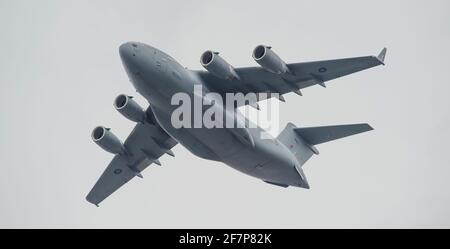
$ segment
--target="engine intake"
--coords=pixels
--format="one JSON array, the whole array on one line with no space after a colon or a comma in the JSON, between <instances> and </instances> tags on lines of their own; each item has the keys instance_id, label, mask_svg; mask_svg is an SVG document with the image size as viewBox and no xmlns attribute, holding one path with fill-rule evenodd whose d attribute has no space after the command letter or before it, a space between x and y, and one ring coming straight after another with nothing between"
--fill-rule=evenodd
<instances>
[{"instance_id":1,"label":"engine intake","mask_svg":"<svg viewBox=\"0 0 450 249\"><path fill-rule=\"evenodd\" d=\"M207 52L203 53L200 60L203 67L210 72L219 78L231 80L234 79L239 79L239 77L234 68L221 57L220 57L218 52L206 51Z\"/></svg>"},{"instance_id":2,"label":"engine intake","mask_svg":"<svg viewBox=\"0 0 450 249\"><path fill-rule=\"evenodd\" d=\"M108 129L102 126L99 126L94 129L92 133L92 137L93 141L103 149L113 154L125 154L125 148L122 142Z\"/></svg>"},{"instance_id":3,"label":"engine intake","mask_svg":"<svg viewBox=\"0 0 450 249\"><path fill-rule=\"evenodd\" d=\"M266 70L270 72L278 74L282 74L289 73L289 69L284 61L274 52L270 46L259 45L254 49L253 53L253 57L257 63L263 67Z\"/></svg>"},{"instance_id":4,"label":"engine intake","mask_svg":"<svg viewBox=\"0 0 450 249\"><path fill-rule=\"evenodd\" d=\"M141 122L141 123L145 122L146 118L146 116L145 112L140 105L133 100L133 97L122 94L117 97L114 102L114 106L116 109L118 111L124 116L128 119L135 122Z\"/></svg>"}]
</instances>

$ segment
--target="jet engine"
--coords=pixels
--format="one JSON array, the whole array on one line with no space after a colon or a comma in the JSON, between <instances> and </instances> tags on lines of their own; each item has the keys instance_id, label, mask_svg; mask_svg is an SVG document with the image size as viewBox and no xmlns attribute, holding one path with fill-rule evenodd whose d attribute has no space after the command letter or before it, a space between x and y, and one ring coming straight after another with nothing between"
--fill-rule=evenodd
<instances>
[{"instance_id":1,"label":"jet engine","mask_svg":"<svg viewBox=\"0 0 450 249\"><path fill-rule=\"evenodd\" d=\"M94 129L92 133L92 137L93 141L103 149L113 154L125 154L125 148L123 144L110 130L110 129L100 126Z\"/></svg>"},{"instance_id":2,"label":"jet engine","mask_svg":"<svg viewBox=\"0 0 450 249\"><path fill-rule=\"evenodd\" d=\"M201 63L204 68L219 78L231 80L232 79L239 79L239 77L234 68L221 57L220 57L218 52L207 51L201 55Z\"/></svg>"},{"instance_id":3,"label":"jet engine","mask_svg":"<svg viewBox=\"0 0 450 249\"><path fill-rule=\"evenodd\" d=\"M144 111L139 104L134 101L133 97L122 94L117 97L114 102L114 106L116 109L118 111L124 116L128 119L135 122L139 122L143 123L146 119L146 115Z\"/></svg>"},{"instance_id":4,"label":"jet engine","mask_svg":"<svg viewBox=\"0 0 450 249\"><path fill-rule=\"evenodd\" d=\"M282 74L289 73L289 69L284 61L274 52L273 52L271 47L269 46L259 45L254 49L253 53L253 57L257 63L263 67L266 70L273 73L278 74Z\"/></svg>"}]
</instances>

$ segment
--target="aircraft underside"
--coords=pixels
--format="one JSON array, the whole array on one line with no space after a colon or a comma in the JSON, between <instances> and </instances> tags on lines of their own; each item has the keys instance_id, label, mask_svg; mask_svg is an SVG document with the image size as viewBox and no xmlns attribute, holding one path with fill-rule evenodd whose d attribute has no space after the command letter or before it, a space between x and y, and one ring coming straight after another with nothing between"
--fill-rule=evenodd
<instances>
[{"instance_id":1,"label":"aircraft underside","mask_svg":"<svg viewBox=\"0 0 450 249\"><path fill-rule=\"evenodd\" d=\"M133 85L149 102L150 106L145 110L134 101L132 97L125 95L118 96L114 103L115 108L126 118L136 123L136 126L124 143L113 134L109 128L98 126L92 133L92 139L101 147L115 156L88 195L86 200L97 205L135 177L142 177L141 172L151 165L161 165L159 158L164 155L175 156L171 148L180 144L197 156L205 159L222 162L239 171L273 185L281 187L293 186L309 189L310 187L303 170L303 165L314 155L319 155L316 145L372 130L368 124L358 124L303 128L299 128L289 123L276 139L260 136L264 131L258 127L179 127L174 123L173 114L178 108L173 104L174 96L184 94L191 99L212 100L209 110L227 110L223 116L224 121L236 116L236 108L245 105L259 109L257 102L270 98L276 98L284 102L283 95L292 92L302 96L302 89L317 85L325 87L325 82L350 74L384 64L386 48L377 56L369 56L334 60L287 64L268 46L257 46L253 52L253 58L262 67L235 68L226 62L217 52L207 51L201 57L201 64L208 71L190 71L183 67L170 56L157 49L142 43L131 42L120 46L120 53L124 66ZM257 95L250 101L236 102L231 111L225 108L224 102L217 102L217 99L228 94ZM206 91L198 93L195 90L200 84ZM212 93L216 94L212 99L207 96ZM248 120L238 121L246 125ZM205 114L204 106L199 112ZM185 118L190 115L181 115Z\"/></svg>"}]
</instances>

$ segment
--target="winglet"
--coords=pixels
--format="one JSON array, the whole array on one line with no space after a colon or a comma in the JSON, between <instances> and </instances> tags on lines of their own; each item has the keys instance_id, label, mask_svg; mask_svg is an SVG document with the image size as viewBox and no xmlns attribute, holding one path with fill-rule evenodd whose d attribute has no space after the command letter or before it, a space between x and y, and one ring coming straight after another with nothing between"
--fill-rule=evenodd
<instances>
[{"instance_id":1,"label":"winglet","mask_svg":"<svg viewBox=\"0 0 450 249\"><path fill-rule=\"evenodd\" d=\"M86 197L86 199L87 201L92 204L96 206L97 207L99 207L99 203L98 203L91 199L89 195Z\"/></svg>"},{"instance_id":2,"label":"winglet","mask_svg":"<svg viewBox=\"0 0 450 249\"><path fill-rule=\"evenodd\" d=\"M385 65L385 59L387 51L387 48L384 48L377 57L377 58L380 62L381 64Z\"/></svg>"}]
</instances>

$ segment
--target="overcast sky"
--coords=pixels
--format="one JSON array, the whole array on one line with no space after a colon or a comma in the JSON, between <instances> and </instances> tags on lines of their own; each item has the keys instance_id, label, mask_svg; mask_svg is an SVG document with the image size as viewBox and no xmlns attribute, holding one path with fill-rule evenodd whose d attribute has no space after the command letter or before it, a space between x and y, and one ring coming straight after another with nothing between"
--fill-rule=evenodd
<instances>
[{"instance_id":1,"label":"overcast sky","mask_svg":"<svg viewBox=\"0 0 450 249\"><path fill-rule=\"evenodd\" d=\"M316 1L64 1L0 0L0 121L0 228L226 228L342 228L369 228L450 227L450 101L448 96L450 91L450 2L446 0L420 1ZM330 82L328 89L313 87L304 91L304 98L291 93L286 96L287 103L281 104L280 124L283 128L289 121L299 126L309 126L369 122L376 130L372 132L319 146L321 153L304 166L312 190L277 188L240 173L222 164L197 158L180 146L175 147L176 158L162 157L163 167L151 167L144 172L145 179L132 181L97 208L85 201L85 196L113 157L91 142L90 132L97 125L107 125L124 140L134 125L115 111L112 105L113 99L120 93L135 95L139 103L145 105L145 100L136 94L123 69L118 53L118 45L131 40L143 42L161 49L189 68L200 69L199 56L207 49L218 51L234 66L257 66L251 56L252 48L261 43L271 45L286 62L295 62L377 54L385 46L389 48L386 67L379 67Z\"/></svg>"}]
</instances>

